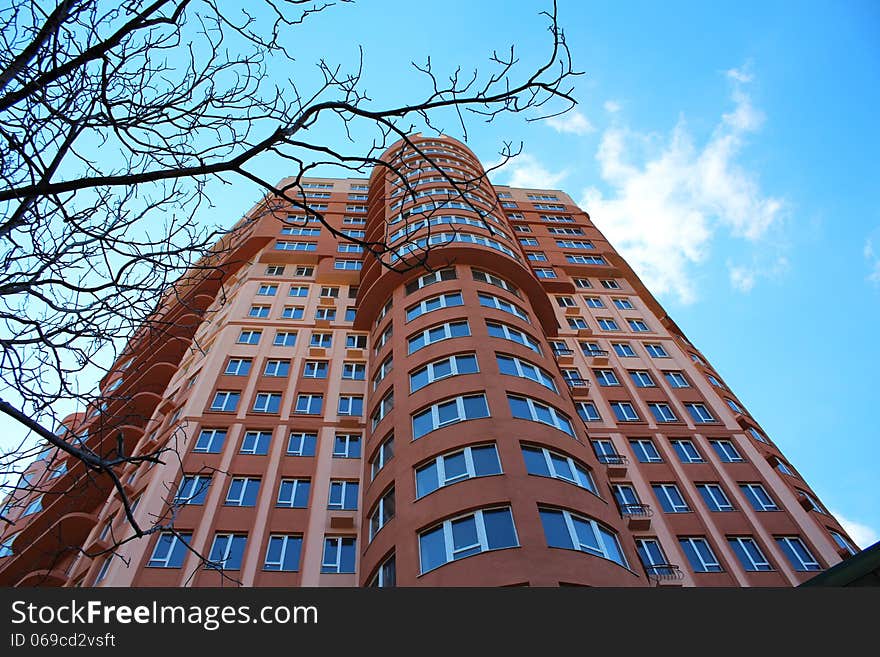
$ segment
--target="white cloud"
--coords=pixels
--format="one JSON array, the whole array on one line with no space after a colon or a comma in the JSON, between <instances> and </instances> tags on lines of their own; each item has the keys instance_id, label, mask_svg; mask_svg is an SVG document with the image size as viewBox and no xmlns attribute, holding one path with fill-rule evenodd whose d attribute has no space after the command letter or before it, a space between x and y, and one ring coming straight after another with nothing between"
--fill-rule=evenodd
<instances>
[{"instance_id":1,"label":"white cloud","mask_svg":"<svg viewBox=\"0 0 880 657\"><path fill-rule=\"evenodd\" d=\"M577 111L570 111L565 114L545 119L548 125L558 132L563 133L569 133L582 136L595 131L596 129L584 115Z\"/></svg>"},{"instance_id":2,"label":"white cloud","mask_svg":"<svg viewBox=\"0 0 880 657\"><path fill-rule=\"evenodd\" d=\"M732 111L723 115L705 143L696 145L682 117L667 136L646 135L616 124L603 133L597 155L602 179L612 190L607 199L595 187L585 190L582 202L599 227L654 292L675 294L683 303L693 302L698 294L691 275L693 267L709 258L712 239L721 229L737 238L756 243L781 221L784 205L781 199L764 195L753 173L737 162L746 137L760 127L764 116L754 108L742 84L750 77L739 70L727 74L734 82ZM753 288L758 277L754 268L739 266L730 270L731 285L745 292Z\"/></svg>"},{"instance_id":3,"label":"white cloud","mask_svg":"<svg viewBox=\"0 0 880 657\"><path fill-rule=\"evenodd\" d=\"M505 164L492 172L491 176L494 182L504 177L505 182L501 183L515 187L547 189L557 189L569 173L567 169L555 172L551 171L545 167L533 156L527 153L522 153L511 159Z\"/></svg>"},{"instance_id":4,"label":"white cloud","mask_svg":"<svg viewBox=\"0 0 880 657\"><path fill-rule=\"evenodd\" d=\"M754 77L747 69L751 67L748 63L747 65L739 69L733 68L726 71L726 75L737 82L746 84L753 81Z\"/></svg>"},{"instance_id":5,"label":"white cloud","mask_svg":"<svg viewBox=\"0 0 880 657\"><path fill-rule=\"evenodd\" d=\"M839 522L842 527L855 543L859 547L863 549L869 547L880 540L880 534L873 528L861 523L856 522L844 517L835 511L829 509L829 511Z\"/></svg>"},{"instance_id":6,"label":"white cloud","mask_svg":"<svg viewBox=\"0 0 880 657\"><path fill-rule=\"evenodd\" d=\"M621 107L620 102L609 100L604 102L603 106L606 112L614 114L620 111Z\"/></svg>"},{"instance_id":7,"label":"white cloud","mask_svg":"<svg viewBox=\"0 0 880 657\"><path fill-rule=\"evenodd\" d=\"M880 254L875 253L872 240L870 238L866 241L863 253L865 258L868 262L868 265L870 270L867 279L868 281L876 284L880 284Z\"/></svg>"}]
</instances>

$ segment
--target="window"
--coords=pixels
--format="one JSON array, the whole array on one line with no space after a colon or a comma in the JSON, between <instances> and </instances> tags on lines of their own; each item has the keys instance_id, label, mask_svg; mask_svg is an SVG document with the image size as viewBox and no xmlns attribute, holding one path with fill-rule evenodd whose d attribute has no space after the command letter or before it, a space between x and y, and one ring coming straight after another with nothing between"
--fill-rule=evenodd
<instances>
[{"instance_id":1,"label":"window","mask_svg":"<svg viewBox=\"0 0 880 657\"><path fill-rule=\"evenodd\" d=\"M165 568L181 568L185 559L192 536L190 533L161 532L146 567Z\"/></svg>"},{"instance_id":2,"label":"window","mask_svg":"<svg viewBox=\"0 0 880 657\"><path fill-rule=\"evenodd\" d=\"M210 568L224 570L239 570L241 567L247 538L246 534L237 534L220 533L216 534L210 551L206 568Z\"/></svg>"},{"instance_id":3,"label":"window","mask_svg":"<svg viewBox=\"0 0 880 657\"><path fill-rule=\"evenodd\" d=\"M597 440L592 440L591 442L594 452L596 453L597 459L600 463L616 463L625 462L621 456L617 452L612 442L607 439L599 439Z\"/></svg>"},{"instance_id":4,"label":"window","mask_svg":"<svg viewBox=\"0 0 880 657\"><path fill-rule=\"evenodd\" d=\"M662 403L654 402L648 404L654 418L657 423L677 422L678 418L677 417L668 403Z\"/></svg>"},{"instance_id":5,"label":"window","mask_svg":"<svg viewBox=\"0 0 880 657\"><path fill-rule=\"evenodd\" d=\"M679 537L679 542L682 549L687 557L693 571L697 573L722 572L722 568L706 538L702 537Z\"/></svg>"},{"instance_id":6,"label":"window","mask_svg":"<svg viewBox=\"0 0 880 657\"><path fill-rule=\"evenodd\" d=\"M608 289L620 289L620 285L617 281L612 279L613 280L601 280L600 282L603 288Z\"/></svg>"},{"instance_id":7,"label":"window","mask_svg":"<svg viewBox=\"0 0 880 657\"><path fill-rule=\"evenodd\" d=\"M461 321L451 322L437 325L415 334L408 338L408 353L411 354L426 346L443 340L470 335L469 324L465 319Z\"/></svg>"},{"instance_id":8,"label":"window","mask_svg":"<svg viewBox=\"0 0 880 657\"><path fill-rule=\"evenodd\" d=\"M600 256L589 256L577 254L565 254L566 261L573 264L602 265L607 264L604 258Z\"/></svg>"},{"instance_id":9,"label":"window","mask_svg":"<svg viewBox=\"0 0 880 657\"><path fill-rule=\"evenodd\" d=\"M647 513L647 505L642 504L635 490L631 484L612 484L612 491L615 500L622 515L643 515ZM606 460L614 457L607 455Z\"/></svg>"},{"instance_id":10,"label":"window","mask_svg":"<svg viewBox=\"0 0 880 657\"><path fill-rule=\"evenodd\" d=\"M533 238L520 238L519 241L521 245L526 246L538 246L538 240ZM530 256L533 254L528 254L526 255Z\"/></svg>"},{"instance_id":11,"label":"window","mask_svg":"<svg viewBox=\"0 0 880 657\"><path fill-rule=\"evenodd\" d=\"M589 250L595 249L593 242L582 240L556 240L556 245L561 248L569 248ZM566 229L569 230L575 231L578 229ZM567 230L565 229L555 229L558 230Z\"/></svg>"},{"instance_id":12,"label":"window","mask_svg":"<svg viewBox=\"0 0 880 657\"><path fill-rule=\"evenodd\" d=\"M367 336L363 334L347 334L346 339L346 349L366 349L367 343Z\"/></svg>"},{"instance_id":13,"label":"window","mask_svg":"<svg viewBox=\"0 0 880 657\"><path fill-rule=\"evenodd\" d=\"M611 407L617 420L622 422L625 421L639 421L639 417L632 404L628 402L611 402Z\"/></svg>"},{"instance_id":14,"label":"window","mask_svg":"<svg viewBox=\"0 0 880 657\"><path fill-rule=\"evenodd\" d=\"M216 429L203 429L200 433L193 450L194 452L209 453L220 453L222 449L227 433L226 430Z\"/></svg>"},{"instance_id":15,"label":"window","mask_svg":"<svg viewBox=\"0 0 880 657\"><path fill-rule=\"evenodd\" d=\"M300 394L298 396L294 412L298 414L309 414L320 415L322 411L323 398L323 394Z\"/></svg>"},{"instance_id":16,"label":"window","mask_svg":"<svg viewBox=\"0 0 880 657\"><path fill-rule=\"evenodd\" d=\"M424 314L443 308L458 306L463 305L463 298L461 292L454 292L441 295L424 300L406 310L406 321L410 321Z\"/></svg>"},{"instance_id":17,"label":"window","mask_svg":"<svg viewBox=\"0 0 880 657\"><path fill-rule=\"evenodd\" d=\"M296 332L289 332L277 331L273 343L274 346L282 346L289 347L295 345L296 337L297 336Z\"/></svg>"},{"instance_id":18,"label":"window","mask_svg":"<svg viewBox=\"0 0 880 657\"><path fill-rule=\"evenodd\" d=\"M383 562L379 567L376 572L367 585L370 587L396 587L396 572L395 557L393 554Z\"/></svg>"},{"instance_id":19,"label":"window","mask_svg":"<svg viewBox=\"0 0 880 657\"><path fill-rule=\"evenodd\" d=\"M410 384L410 391L414 392L438 380L453 376L479 372L477 359L475 354L462 354L441 359L428 364L411 372L409 376Z\"/></svg>"},{"instance_id":20,"label":"window","mask_svg":"<svg viewBox=\"0 0 880 657\"><path fill-rule=\"evenodd\" d=\"M754 439L766 444L768 441L766 437L760 432L753 427L749 427L747 431Z\"/></svg>"},{"instance_id":21,"label":"window","mask_svg":"<svg viewBox=\"0 0 880 657\"><path fill-rule=\"evenodd\" d=\"M630 328L633 332L646 332L650 331L650 330L646 323L639 319L627 319L627 322Z\"/></svg>"},{"instance_id":22,"label":"window","mask_svg":"<svg viewBox=\"0 0 880 657\"><path fill-rule=\"evenodd\" d=\"M800 489L795 489L798 495L803 497L802 498L809 504L810 510L814 511L819 513L826 514L827 512L814 496L808 492L804 490Z\"/></svg>"},{"instance_id":23,"label":"window","mask_svg":"<svg viewBox=\"0 0 880 657\"><path fill-rule=\"evenodd\" d=\"M535 275L539 278L546 279L553 279L558 278L553 268L535 268L534 271Z\"/></svg>"},{"instance_id":24,"label":"window","mask_svg":"<svg viewBox=\"0 0 880 657\"><path fill-rule=\"evenodd\" d=\"M669 356L665 349L661 344L653 343L647 343L644 345L648 355L654 358L668 358Z\"/></svg>"},{"instance_id":25,"label":"window","mask_svg":"<svg viewBox=\"0 0 880 657\"><path fill-rule=\"evenodd\" d=\"M290 360L270 359L266 363L263 375L267 377L288 377L290 365Z\"/></svg>"},{"instance_id":26,"label":"window","mask_svg":"<svg viewBox=\"0 0 880 657\"><path fill-rule=\"evenodd\" d=\"M354 415L359 416L363 414L363 396L356 396L340 395L338 402L338 409L337 413L340 415Z\"/></svg>"},{"instance_id":27,"label":"window","mask_svg":"<svg viewBox=\"0 0 880 657\"><path fill-rule=\"evenodd\" d=\"M507 396L512 417L542 423L556 428L572 437L575 437L572 425L568 417L560 411L551 406L546 405L531 398L516 396L508 394Z\"/></svg>"},{"instance_id":28,"label":"window","mask_svg":"<svg viewBox=\"0 0 880 657\"><path fill-rule=\"evenodd\" d=\"M736 554L745 571L772 571L773 568L753 537L728 537L728 541L732 549Z\"/></svg>"},{"instance_id":29,"label":"window","mask_svg":"<svg viewBox=\"0 0 880 657\"><path fill-rule=\"evenodd\" d=\"M308 508L310 489L310 479L282 479L279 485L279 489L276 506L283 508Z\"/></svg>"},{"instance_id":30,"label":"window","mask_svg":"<svg viewBox=\"0 0 880 657\"><path fill-rule=\"evenodd\" d=\"M255 506L258 497L260 482L259 478L236 477L231 480L224 504L230 506L251 507Z\"/></svg>"},{"instance_id":31,"label":"window","mask_svg":"<svg viewBox=\"0 0 880 657\"><path fill-rule=\"evenodd\" d=\"M516 357L500 354L496 354L496 359L499 370L501 374L514 376L522 378L530 379L555 392L558 391L552 376L547 372L541 368L525 360Z\"/></svg>"},{"instance_id":32,"label":"window","mask_svg":"<svg viewBox=\"0 0 880 657\"><path fill-rule=\"evenodd\" d=\"M203 505L211 482L211 476L205 475L184 475L173 500L174 504L180 504Z\"/></svg>"},{"instance_id":33,"label":"window","mask_svg":"<svg viewBox=\"0 0 880 657\"><path fill-rule=\"evenodd\" d=\"M784 553L795 570L800 571L817 571L822 569L820 564L800 538L795 536L788 536L784 537L776 537L776 541L778 546Z\"/></svg>"},{"instance_id":34,"label":"window","mask_svg":"<svg viewBox=\"0 0 880 657\"><path fill-rule=\"evenodd\" d=\"M332 334L328 333L320 333L312 332L310 342L310 347L325 348L331 348L332 344Z\"/></svg>"},{"instance_id":35,"label":"window","mask_svg":"<svg viewBox=\"0 0 880 657\"><path fill-rule=\"evenodd\" d=\"M356 307L347 307L345 311L345 322L354 322L356 318Z\"/></svg>"},{"instance_id":36,"label":"window","mask_svg":"<svg viewBox=\"0 0 880 657\"><path fill-rule=\"evenodd\" d=\"M592 288L592 284L590 283L589 279L583 278L575 278L574 281L576 287L581 288Z\"/></svg>"},{"instance_id":37,"label":"window","mask_svg":"<svg viewBox=\"0 0 880 657\"><path fill-rule=\"evenodd\" d=\"M774 457L775 465L774 464L775 469L784 474L791 476L796 476L786 463L777 457ZM773 464L773 461L770 462Z\"/></svg>"},{"instance_id":38,"label":"window","mask_svg":"<svg viewBox=\"0 0 880 657\"><path fill-rule=\"evenodd\" d=\"M581 551L611 560L627 568L627 563L615 533L589 518L574 514L567 510L544 508L540 508L539 512L548 546Z\"/></svg>"},{"instance_id":39,"label":"window","mask_svg":"<svg viewBox=\"0 0 880 657\"><path fill-rule=\"evenodd\" d=\"M665 371L664 375L667 381L672 388L687 388L691 386L681 371Z\"/></svg>"},{"instance_id":40,"label":"window","mask_svg":"<svg viewBox=\"0 0 880 657\"><path fill-rule=\"evenodd\" d=\"M600 386L619 386L620 383L613 370L599 369L594 370L594 375Z\"/></svg>"},{"instance_id":41,"label":"window","mask_svg":"<svg viewBox=\"0 0 880 657\"><path fill-rule=\"evenodd\" d=\"M637 387L655 387L656 385L649 372L643 370L629 371L632 380Z\"/></svg>"},{"instance_id":42,"label":"window","mask_svg":"<svg viewBox=\"0 0 880 657\"><path fill-rule=\"evenodd\" d=\"M216 392L210 408L211 411L235 412L235 411L240 398L240 392L236 391L220 391Z\"/></svg>"},{"instance_id":43,"label":"window","mask_svg":"<svg viewBox=\"0 0 880 657\"><path fill-rule=\"evenodd\" d=\"M268 413L278 413L280 408L281 398L282 394L278 393L258 392L255 398L253 406L253 412Z\"/></svg>"},{"instance_id":44,"label":"window","mask_svg":"<svg viewBox=\"0 0 880 657\"><path fill-rule=\"evenodd\" d=\"M715 422L716 420L708 410L704 404L698 403L686 403L685 405L694 422L698 424Z\"/></svg>"},{"instance_id":45,"label":"window","mask_svg":"<svg viewBox=\"0 0 880 657\"><path fill-rule=\"evenodd\" d=\"M709 511L720 512L734 511L735 510L733 505L720 485L716 483L699 483L695 485L703 499Z\"/></svg>"},{"instance_id":46,"label":"window","mask_svg":"<svg viewBox=\"0 0 880 657\"><path fill-rule=\"evenodd\" d=\"M743 462L744 460L732 442L728 440L711 440L710 443L722 462Z\"/></svg>"},{"instance_id":47,"label":"window","mask_svg":"<svg viewBox=\"0 0 880 657\"><path fill-rule=\"evenodd\" d=\"M317 435L313 433L292 432L289 437L287 451L287 456L305 456L309 457L315 455L317 439Z\"/></svg>"},{"instance_id":48,"label":"window","mask_svg":"<svg viewBox=\"0 0 880 657\"><path fill-rule=\"evenodd\" d=\"M415 469L417 498L420 498L440 488L471 478L501 474L502 471L495 444L467 447L461 450L446 453Z\"/></svg>"},{"instance_id":49,"label":"window","mask_svg":"<svg viewBox=\"0 0 880 657\"><path fill-rule=\"evenodd\" d=\"M302 286L291 286L289 290L288 296L293 297L307 297L309 288L306 284Z\"/></svg>"},{"instance_id":50,"label":"window","mask_svg":"<svg viewBox=\"0 0 880 657\"><path fill-rule=\"evenodd\" d=\"M510 326L505 324L486 321L489 336L509 340L525 346L541 355L541 350L537 341L529 335Z\"/></svg>"},{"instance_id":51,"label":"window","mask_svg":"<svg viewBox=\"0 0 880 657\"><path fill-rule=\"evenodd\" d=\"M448 425L468 420L489 417L489 411L485 396L481 393L479 394L456 397L439 402L412 416L412 423L413 441L432 431Z\"/></svg>"},{"instance_id":52,"label":"window","mask_svg":"<svg viewBox=\"0 0 880 657\"><path fill-rule=\"evenodd\" d=\"M520 445L528 474L559 479L576 485L597 494L597 489L588 467L566 455L564 455L539 446Z\"/></svg>"},{"instance_id":53,"label":"window","mask_svg":"<svg viewBox=\"0 0 880 657\"><path fill-rule=\"evenodd\" d=\"M270 276L282 276L284 272L284 265L268 265L265 270L265 275Z\"/></svg>"},{"instance_id":54,"label":"window","mask_svg":"<svg viewBox=\"0 0 880 657\"><path fill-rule=\"evenodd\" d=\"M846 551L851 555L855 555L859 550L845 537L841 534L833 530L829 529L829 533L839 548Z\"/></svg>"},{"instance_id":55,"label":"window","mask_svg":"<svg viewBox=\"0 0 880 657\"><path fill-rule=\"evenodd\" d=\"M320 297L323 298L334 298L334 299L339 297L339 288L334 286L323 286L320 290Z\"/></svg>"},{"instance_id":56,"label":"window","mask_svg":"<svg viewBox=\"0 0 880 657\"><path fill-rule=\"evenodd\" d=\"M268 318L270 310L270 306L255 305L250 307L248 314L249 317L256 318Z\"/></svg>"},{"instance_id":57,"label":"window","mask_svg":"<svg viewBox=\"0 0 880 657\"><path fill-rule=\"evenodd\" d=\"M361 362L344 362L343 365L342 379L353 380L365 380L366 364Z\"/></svg>"},{"instance_id":58,"label":"window","mask_svg":"<svg viewBox=\"0 0 880 657\"><path fill-rule=\"evenodd\" d=\"M287 241L277 240L275 246L276 250L297 251L305 251L307 252L316 251L317 247L317 242Z\"/></svg>"},{"instance_id":59,"label":"window","mask_svg":"<svg viewBox=\"0 0 880 657\"><path fill-rule=\"evenodd\" d=\"M619 327L615 320L608 318L596 318L600 328L604 331L618 331Z\"/></svg>"},{"instance_id":60,"label":"window","mask_svg":"<svg viewBox=\"0 0 880 657\"><path fill-rule=\"evenodd\" d=\"M357 459L361 457L361 436L358 434L336 434L334 441L333 458L352 458Z\"/></svg>"},{"instance_id":61,"label":"window","mask_svg":"<svg viewBox=\"0 0 880 657\"><path fill-rule=\"evenodd\" d=\"M328 509L335 510L357 510L358 506L359 484L355 481L341 481L338 480L330 482L330 487L328 503Z\"/></svg>"},{"instance_id":62,"label":"window","mask_svg":"<svg viewBox=\"0 0 880 657\"><path fill-rule=\"evenodd\" d=\"M425 274L407 284L405 288L407 296L419 289L438 282L453 280L457 278L455 269L449 268Z\"/></svg>"},{"instance_id":63,"label":"window","mask_svg":"<svg viewBox=\"0 0 880 657\"><path fill-rule=\"evenodd\" d=\"M632 303L628 299L624 298L614 298L613 302L616 307L621 310L632 310L634 307Z\"/></svg>"},{"instance_id":64,"label":"window","mask_svg":"<svg viewBox=\"0 0 880 657\"><path fill-rule=\"evenodd\" d=\"M376 390L379 384L393 369L393 355L389 355L379 366L372 380L372 386L374 391Z\"/></svg>"},{"instance_id":65,"label":"window","mask_svg":"<svg viewBox=\"0 0 880 657\"><path fill-rule=\"evenodd\" d=\"M294 276L299 277L309 277L313 276L314 272L314 267L299 265L295 267Z\"/></svg>"},{"instance_id":66,"label":"window","mask_svg":"<svg viewBox=\"0 0 880 657\"><path fill-rule=\"evenodd\" d=\"M278 284L263 284L258 287L257 295L262 296L275 296L277 292L278 288Z\"/></svg>"},{"instance_id":67,"label":"window","mask_svg":"<svg viewBox=\"0 0 880 657\"><path fill-rule=\"evenodd\" d=\"M602 298L596 297L584 297L587 307L592 308L605 308L604 304L601 299Z\"/></svg>"},{"instance_id":68,"label":"window","mask_svg":"<svg viewBox=\"0 0 880 657\"><path fill-rule=\"evenodd\" d=\"M241 344L255 345L258 344L261 336L261 331L257 330L242 330L239 335L237 342Z\"/></svg>"},{"instance_id":69,"label":"window","mask_svg":"<svg viewBox=\"0 0 880 657\"><path fill-rule=\"evenodd\" d=\"M224 371L224 375L237 376L248 376L252 362L252 360L250 359L233 358L228 361L226 369Z\"/></svg>"},{"instance_id":70,"label":"window","mask_svg":"<svg viewBox=\"0 0 880 657\"><path fill-rule=\"evenodd\" d=\"M651 439L630 439L629 443L638 461L642 463L658 463L663 461L663 460Z\"/></svg>"},{"instance_id":71,"label":"window","mask_svg":"<svg viewBox=\"0 0 880 657\"><path fill-rule=\"evenodd\" d=\"M394 451L394 440L392 435L384 440L375 453L370 463L371 469L371 480L375 478L378 473L382 470L389 461L393 459Z\"/></svg>"},{"instance_id":72,"label":"window","mask_svg":"<svg viewBox=\"0 0 880 657\"><path fill-rule=\"evenodd\" d=\"M370 515L370 529L369 540L372 541L375 536L395 515L395 504L394 489L392 486L380 499Z\"/></svg>"},{"instance_id":73,"label":"window","mask_svg":"<svg viewBox=\"0 0 880 657\"><path fill-rule=\"evenodd\" d=\"M744 413L743 409L733 400L725 397L725 402L734 413Z\"/></svg>"},{"instance_id":74,"label":"window","mask_svg":"<svg viewBox=\"0 0 880 657\"><path fill-rule=\"evenodd\" d=\"M263 569L269 571L298 572L299 564L303 537L299 535L282 535L272 534L269 538Z\"/></svg>"},{"instance_id":75,"label":"window","mask_svg":"<svg viewBox=\"0 0 880 657\"><path fill-rule=\"evenodd\" d=\"M556 302L559 307L565 308L572 307L576 307L577 305L575 301L572 297L568 296L556 296Z\"/></svg>"},{"instance_id":76,"label":"window","mask_svg":"<svg viewBox=\"0 0 880 657\"><path fill-rule=\"evenodd\" d=\"M246 431L241 444L240 453L244 454L265 455L268 451L272 436L271 431Z\"/></svg>"},{"instance_id":77,"label":"window","mask_svg":"<svg viewBox=\"0 0 880 657\"><path fill-rule=\"evenodd\" d=\"M700 453L691 440L687 439L675 439L670 442L681 463L700 463L704 461Z\"/></svg>"},{"instance_id":78,"label":"window","mask_svg":"<svg viewBox=\"0 0 880 657\"><path fill-rule=\"evenodd\" d=\"M527 314L518 306L509 302L494 296L483 293L478 293L478 298L481 306L498 309L516 316L526 322L530 321Z\"/></svg>"},{"instance_id":79,"label":"window","mask_svg":"<svg viewBox=\"0 0 880 657\"><path fill-rule=\"evenodd\" d=\"M755 511L763 512L772 511L778 511L779 508L761 483L741 483L739 486L742 493L747 499Z\"/></svg>"},{"instance_id":80,"label":"window","mask_svg":"<svg viewBox=\"0 0 880 657\"><path fill-rule=\"evenodd\" d=\"M317 308L315 312L315 321L326 321L331 322L336 320L336 310L333 308Z\"/></svg>"},{"instance_id":81,"label":"window","mask_svg":"<svg viewBox=\"0 0 880 657\"><path fill-rule=\"evenodd\" d=\"M556 235L584 235L583 230L580 228L558 227L548 227L548 233Z\"/></svg>"},{"instance_id":82,"label":"window","mask_svg":"<svg viewBox=\"0 0 880 657\"><path fill-rule=\"evenodd\" d=\"M601 417L594 403L590 402L578 401L576 404L578 414L584 422L590 422L601 421Z\"/></svg>"},{"instance_id":83,"label":"window","mask_svg":"<svg viewBox=\"0 0 880 657\"><path fill-rule=\"evenodd\" d=\"M571 329L578 330L584 329L588 329L589 326L585 319L581 317L567 317L566 319Z\"/></svg>"},{"instance_id":84,"label":"window","mask_svg":"<svg viewBox=\"0 0 880 657\"><path fill-rule=\"evenodd\" d=\"M20 516L23 517L40 512L43 508L42 501L42 495L41 495L35 499L28 504L24 511Z\"/></svg>"},{"instance_id":85,"label":"window","mask_svg":"<svg viewBox=\"0 0 880 657\"><path fill-rule=\"evenodd\" d=\"M519 546L510 508L482 509L466 515L447 520L419 534L419 541L421 572L426 573L449 562L491 550L515 547Z\"/></svg>"},{"instance_id":86,"label":"window","mask_svg":"<svg viewBox=\"0 0 880 657\"><path fill-rule=\"evenodd\" d=\"M636 546L637 552L648 576L653 575L661 577L675 575L676 571L668 562L667 558L659 542L656 538L636 538Z\"/></svg>"},{"instance_id":87,"label":"window","mask_svg":"<svg viewBox=\"0 0 880 657\"><path fill-rule=\"evenodd\" d=\"M361 260L343 259L336 259L334 262L334 269L339 270L358 270L362 269L363 262Z\"/></svg>"},{"instance_id":88,"label":"window","mask_svg":"<svg viewBox=\"0 0 880 657\"><path fill-rule=\"evenodd\" d=\"M724 388L726 387L714 376L710 374L706 374L707 378L712 385L717 387Z\"/></svg>"},{"instance_id":89,"label":"window","mask_svg":"<svg viewBox=\"0 0 880 657\"><path fill-rule=\"evenodd\" d=\"M327 376L329 365L328 361L307 361L304 363L303 378L325 379Z\"/></svg>"},{"instance_id":90,"label":"window","mask_svg":"<svg viewBox=\"0 0 880 657\"><path fill-rule=\"evenodd\" d=\"M652 484L652 488L664 512L669 513L680 513L689 512L690 508L678 488L676 484L669 483L663 484Z\"/></svg>"},{"instance_id":91,"label":"window","mask_svg":"<svg viewBox=\"0 0 880 657\"><path fill-rule=\"evenodd\" d=\"M345 243L339 243L337 246L337 252L344 253L362 253L364 248L361 244ZM335 262L351 262L353 261L338 260ZM359 260L354 262L360 262Z\"/></svg>"},{"instance_id":92,"label":"window","mask_svg":"<svg viewBox=\"0 0 880 657\"><path fill-rule=\"evenodd\" d=\"M636 357L635 351L632 348L628 343L612 343L612 346L616 354L620 357Z\"/></svg>"}]
</instances>

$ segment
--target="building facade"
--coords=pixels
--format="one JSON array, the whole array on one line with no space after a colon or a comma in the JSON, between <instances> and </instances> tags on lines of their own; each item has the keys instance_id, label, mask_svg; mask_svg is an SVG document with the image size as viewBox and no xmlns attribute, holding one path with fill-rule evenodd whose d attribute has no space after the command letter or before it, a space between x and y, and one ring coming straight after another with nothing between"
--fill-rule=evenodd
<instances>
[{"instance_id":1,"label":"building facade","mask_svg":"<svg viewBox=\"0 0 880 657\"><path fill-rule=\"evenodd\" d=\"M121 475L133 517L152 533L133 541L121 498L110 479L96 479L49 448L27 473L38 491L8 498L5 514L16 521L2 536L0 584L26 586L561 586L794 586L858 550L701 352L689 341L583 211L564 192L492 186L474 153L455 139L417 136L389 148L369 179L303 179L297 188L333 229L289 205L266 201L239 222L238 230L169 294L155 320L138 332L101 386L106 402L65 420L65 431L97 450L141 454L165 447L162 464L129 465Z\"/></svg>"}]
</instances>

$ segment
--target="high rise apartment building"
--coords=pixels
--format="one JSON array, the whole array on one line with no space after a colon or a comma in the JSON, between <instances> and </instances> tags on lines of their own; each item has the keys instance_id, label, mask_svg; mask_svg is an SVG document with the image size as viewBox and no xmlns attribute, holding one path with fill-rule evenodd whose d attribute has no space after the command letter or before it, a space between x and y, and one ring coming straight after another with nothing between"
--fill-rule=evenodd
<instances>
[{"instance_id":1,"label":"high rise apartment building","mask_svg":"<svg viewBox=\"0 0 880 657\"><path fill-rule=\"evenodd\" d=\"M138 454L167 446L165 465L128 466L121 477L139 524L166 528L119 546L113 556L90 557L131 534L119 496L108 479L89 480L81 467L47 450L28 473L43 493L10 497L6 513L17 521L2 534L0 584L29 586L440 586L567 585L616 586L786 586L798 584L856 551L851 540L701 352L690 342L582 210L563 192L491 186L473 152L453 139L416 136L417 152L399 142L383 155L416 190L405 195L393 170L378 166L369 179L303 179L302 192L339 235L290 206L262 203L239 223L245 227L170 294L152 328L143 327L101 385L107 402L64 421L89 446ZM380 261L346 238L389 244ZM450 180L470 180L453 192Z\"/></svg>"}]
</instances>

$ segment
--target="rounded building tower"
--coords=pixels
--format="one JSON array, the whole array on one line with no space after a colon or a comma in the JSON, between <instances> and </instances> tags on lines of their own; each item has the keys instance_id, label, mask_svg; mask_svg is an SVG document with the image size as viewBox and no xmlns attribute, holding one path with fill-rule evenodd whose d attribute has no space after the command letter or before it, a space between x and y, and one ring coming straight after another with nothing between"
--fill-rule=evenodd
<instances>
[{"instance_id":1,"label":"rounded building tower","mask_svg":"<svg viewBox=\"0 0 880 657\"><path fill-rule=\"evenodd\" d=\"M363 585L433 586L570 585L622 586L647 584L632 568L638 558L605 481L548 338L557 334L557 319L547 294L528 266L496 194L477 158L463 144L450 138L417 136L389 147L382 159L393 166L376 167L370 181L366 240L389 244L381 265L374 257L365 262L359 290L356 327L370 331L370 370L368 382L360 580Z\"/></svg>"}]
</instances>

